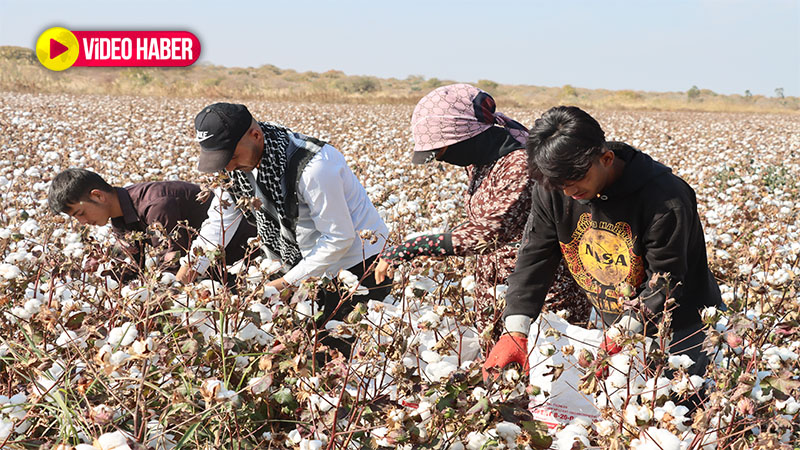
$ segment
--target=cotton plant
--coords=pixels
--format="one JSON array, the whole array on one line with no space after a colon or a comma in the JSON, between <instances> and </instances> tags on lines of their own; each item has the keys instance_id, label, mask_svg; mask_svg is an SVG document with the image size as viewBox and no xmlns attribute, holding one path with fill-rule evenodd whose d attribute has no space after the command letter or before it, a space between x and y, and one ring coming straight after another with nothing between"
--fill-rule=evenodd
<instances>
[{"instance_id":1,"label":"cotton plant","mask_svg":"<svg viewBox=\"0 0 800 450\"><path fill-rule=\"evenodd\" d=\"M385 448L533 448L582 445L622 448L681 448L778 448L798 442L799 315L795 300L800 269L800 217L795 213L800 176L795 150L800 147L800 126L792 115L718 115L709 113L597 111L610 139L623 140L648 151L695 187L710 263L728 310L712 308L702 312L707 338L703 346L714 362L704 377L687 374L694 366L682 356L654 354L662 371L628 375L622 368L639 372L638 360L648 354L632 336L621 337L629 357L591 357L609 364L609 375L588 394L604 413L591 425L567 422L547 433L525 414L529 399L543 397L555 374L529 377L517 369L509 370L494 384L484 385L480 376L481 349L490 343L491 330L473 330L474 261L470 258L419 258L397 270L391 297L362 307L340 322L325 325L328 333L357 340L353 355L319 364L313 360L319 334L308 314L312 290L323 286L317 279L299 296L264 287L280 268L278 262L259 256L227 269L239 282L234 293L210 282L181 286L153 260L131 280L120 283L108 272L120 264L109 257L117 240L109 226L86 228L63 215L52 216L46 203L47 179L65 167L85 167L109 175L113 185L164 179L204 182L190 163L175 163L198 151L185 123L205 103L194 98L125 97L48 94L3 92L0 122L7 125L0 140L0 382L9 389L0 417L9 449L33 440L53 443L52 448L173 448L186 434L193 445L209 447L232 441L258 448L380 447ZM413 145L408 127L411 105L300 104L251 100L252 109L340 147L396 239L426 231L446 232L465 220L464 196L469 180L463 169L437 163L412 167L406 160ZM531 348L533 355L567 359L580 367L581 352L562 345ZM508 114L526 124L533 123L541 111L511 107ZM703 403L686 413L683 401L704 392ZM129 342L128 331L114 330L131 323L138 334ZM508 286L497 285L494 293L501 302ZM347 291L347 283L334 276L330 282ZM70 412L68 421L60 413L62 400ZM131 411L147 411L145 423ZM34 143L35 152L18 142Z\"/></svg>"}]
</instances>

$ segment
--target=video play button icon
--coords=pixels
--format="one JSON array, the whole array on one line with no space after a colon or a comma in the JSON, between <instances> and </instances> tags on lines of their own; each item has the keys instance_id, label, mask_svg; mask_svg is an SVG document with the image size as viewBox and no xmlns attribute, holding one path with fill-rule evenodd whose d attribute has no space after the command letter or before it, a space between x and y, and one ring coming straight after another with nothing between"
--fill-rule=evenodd
<instances>
[{"instance_id":1,"label":"video play button icon","mask_svg":"<svg viewBox=\"0 0 800 450\"><path fill-rule=\"evenodd\" d=\"M78 40L70 30L60 27L55 27L47 30L41 34L37 41L36 48L37 57L42 65L48 69L55 71L62 71L72 66L77 60L80 53L80 49Z\"/></svg>"},{"instance_id":2,"label":"video play button icon","mask_svg":"<svg viewBox=\"0 0 800 450\"><path fill-rule=\"evenodd\" d=\"M50 59L56 58L58 56L69 50L69 48L56 40L51 38L50 41L50 56L49 54Z\"/></svg>"}]
</instances>

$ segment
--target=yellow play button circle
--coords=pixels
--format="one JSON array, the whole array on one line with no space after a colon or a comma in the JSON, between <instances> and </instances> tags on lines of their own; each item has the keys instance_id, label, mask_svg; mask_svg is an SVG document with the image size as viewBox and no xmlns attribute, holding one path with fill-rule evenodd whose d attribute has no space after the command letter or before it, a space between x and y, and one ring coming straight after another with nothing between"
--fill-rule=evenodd
<instances>
[{"instance_id":1,"label":"yellow play button circle","mask_svg":"<svg viewBox=\"0 0 800 450\"><path fill-rule=\"evenodd\" d=\"M75 63L79 56L80 50L78 40L71 31L61 27L54 27L43 32L38 39L36 45L36 54L42 65L48 69L55 71L62 71L70 67Z\"/></svg>"}]
</instances>

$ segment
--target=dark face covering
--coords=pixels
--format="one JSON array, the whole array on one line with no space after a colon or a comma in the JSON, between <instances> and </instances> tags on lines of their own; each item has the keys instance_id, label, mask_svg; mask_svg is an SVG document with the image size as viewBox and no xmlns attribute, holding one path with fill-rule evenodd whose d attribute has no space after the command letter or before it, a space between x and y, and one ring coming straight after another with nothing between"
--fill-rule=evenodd
<instances>
[{"instance_id":1,"label":"dark face covering","mask_svg":"<svg viewBox=\"0 0 800 450\"><path fill-rule=\"evenodd\" d=\"M489 164L510 153L515 150L524 148L524 145L512 137L510 133L503 127L494 126L481 133L464 141L450 145L441 157L436 160L463 167L473 165L480 166Z\"/></svg>"}]
</instances>

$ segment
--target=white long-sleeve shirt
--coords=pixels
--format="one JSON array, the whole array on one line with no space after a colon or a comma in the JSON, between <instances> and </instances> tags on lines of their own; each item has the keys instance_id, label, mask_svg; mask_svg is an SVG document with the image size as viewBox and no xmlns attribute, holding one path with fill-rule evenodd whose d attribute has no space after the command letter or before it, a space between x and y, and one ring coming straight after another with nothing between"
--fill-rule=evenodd
<instances>
[{"instance_id":1,"label":"white long-sleeve shirt","mask_svg":"<svg viewBox=\"0 0 800 450\"><path fill-rule=\"evenodd\" d=\"M309 277L326 275L334 276L342 269L351 267L380 252L384 247L388 229L370 200L364 188L350 169L341 153L327 143L309 162L301 174L297 188L298 214L296 229L297 242L303 259L283 276L290 285ZM209 209L209 217L202 225L200 235L204 241L213 241L217 245L225 245L220 230L224 229L227 241L232 236L241 220L241 213L237 211L220 214L211 212L220 210L216 195ZM359 232L364 230L373 231L378 238L375 243L361 239Z\"/></svg>"}]
</instances>

